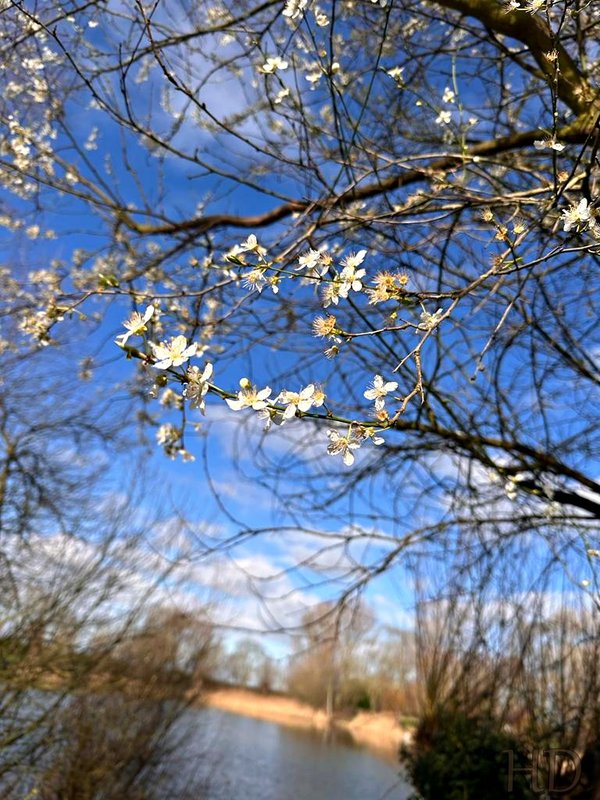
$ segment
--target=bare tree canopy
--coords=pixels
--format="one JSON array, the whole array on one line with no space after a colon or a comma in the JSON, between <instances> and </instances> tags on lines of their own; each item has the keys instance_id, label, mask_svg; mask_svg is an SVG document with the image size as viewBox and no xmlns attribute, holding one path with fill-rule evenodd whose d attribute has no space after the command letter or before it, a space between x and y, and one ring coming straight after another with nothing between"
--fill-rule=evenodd
<instances>
[{"instance_id":1,"label":"bare tree canopy","mask_svg":"<svg viewBox=\"0 0 600 800\"><path fill-rule=\"evenodd\" d=\"M3 349L16 361L23 349L69 343L88 378L97 354L128 357L114 376L127 381L138 407L123 416L123 425L152 427L167 456L189 460L201 452L210 483L213 426L236 421L239 478L272 490L289 528L302 528L318 544L292 568L327 573L342 600L359 591L374 577L426 554L464 571L491 555L514 558L526 549L540 579L557 566L595 599L596 532L600 514L598 394L600 344L598 322L600 73L597 7L580 0L497 0L268 2L19 3L6 1L0 17L6 88L0 101L4 266L2 273ZM239 524L239 539L266 531L249 520ZM437 571L438 586L450 579Z\"/></svg>"}]
</instances>

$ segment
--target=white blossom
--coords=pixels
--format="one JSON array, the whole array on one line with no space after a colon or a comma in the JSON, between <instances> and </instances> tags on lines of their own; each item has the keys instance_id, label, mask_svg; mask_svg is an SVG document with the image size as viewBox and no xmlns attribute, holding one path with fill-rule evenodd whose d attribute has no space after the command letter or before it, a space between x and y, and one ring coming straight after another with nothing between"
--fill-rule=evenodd
<instances>
[{"instance_id":1,"label":"white blossom","mask_svg":"<svg viewBox=\"0 0 600 800\"><path fill-rule=\"evenodd\" d=\"M163 342L156 344L151 342L150 344L155 360L153 366L158 369L165 369L180 366L197 353L197 345L193 343L188 346L187 339L182 335L173 337L169 343Z\"/></svg>"},{"instance_id":2,"label":"white blossom","mask_svg":"<svg viewBox=\"0 0 600 800\"><path fill-rule=\"evenodd\" d=\"M363 262L365 257L367 253L367 249L363 249L355 253L351 253L347 256L341 261L341 266L344 268L356 269Z\"/></svg>"},{"instance_id":3,"label":"white blossom","mask_svg":"<svg viewBox=\"0 0 600 800\"><path fill-rule=\"evenodd\" d=\"M331 257L317 250L311 249L305 253L301 254L298 259L298 264L295 268L296 271L305 270L305 277L311 279L319 279L325 275L331 263Z\"/></svg>"},{"instance_id":4,"label":"white blossom","mask_svg":"<svg viewBox=\"0 0 600 800\"><path fill-rule=\"evenodd\" d=\"M165 423L160 426L156 433L157 443L162 446L166 455L171 459L175 459L177 455L182 456L183 461L194 461L195 457L181 446L182 442L182 430L169 423Z\"/></svg>"},{"instance_id":5,"label":"white blossom","mask_svg":"<svg viewBox=\"0 0 600 800\"><path fill-rule=\"evenodd\" d=\"M338 295L346 299L351 289L357 292L361 291L363 287L361 278L362 279L366 273L366 269L357 269L352 266L345 266L340 275L341 284Z\"/></svg>"},{"instance_id":6,"label":"white blossom","mask_svg":"<svg viewBox=\"0 0 600 800\"><path fill-rule=\"evenodd\" d=\"M170 423L165 423L159 427L156 433L156 439L158 444L162 446L171 446L179 442L181 432L179 428Z\"/></svg>"},{"instance_id":7,"label":"white blossom","mask_svg":"<svg viewBox=\"0 0 600 800\"><path fill-rule=\"evenodd\" d=\"M375 446L379 446L385 443L385 440L378 433L375 429L370 428L365 431L364 438L366 439L370 439Z\"/></svg>"},{"instance_id":8,"label":"white blossom","mask_svg":"<svg viewBox=\"0 0 600 800\"><path fill-rule=\"evenodd\" d=\"M240 390L237 394L237 399L226 399L227 404L232 410L237 411L246 408L251 408L258 411L266 408L268 404L267 400L271 394L271 390L268 386L259 391L256 386L252 385L247 378L240 379Z\"/></svg>"},{"instance_id":9,"label":"white blossom","mask_svg":"<svg viewBox=\"0 0 600 800\"><path fill-rule=\"evenodd\" d=\"M420 330L430 331L434 329L439 323L443 314L443 309L439 308L433 314L425 310L424 309L420 315L420 322L417 327Z\"/></svg>"},{"instance_id":10,"label":"white blossom","mask_svg":"<svg viewBox=\"0 0 600 800\"><path fill-rule=\"evenodd\" d=\"M326 13L321 9L317 6L313 11L313 12L317 26L321 27L325 27L329 25L330 21Z\"/></svg>"},{"instance_id":11,"label":"white blossom","mask_svg":"<svg viewBox=\"0 0 600 800\"><path fill-rule=\"evenodd\" d=\"M86 141L84 144L84 148L89 151L96 150L98 149L97 139L98 135L98 128L94 127L90 132Z\"/></svg>"},{"instance_id":12,"label":"white blossom","mask_svg":"<svg viewBox=\"0 0 600 800\"><path fill-rule=\"evenodd\" d=\"M534 14L541 9L546 6L546 0L528 0L526 5L517 9L524 11L528 13Z\"/></svg>"},{"instance_id":13,"label":"white blossom","mask_svg":"<svg viewBox=\"0 0 600 800\"><path fill-rule=\"evenodd\" d=\"M323 74L323 70L321 66L318 62L314 62L308 66L309 72L305 75L305 79L312 85L311 88L314 88L321 78Z\"/></svg>"},{"instance_id":14,"label":"white blossom","mask_svg":"<svg viewBox=\"0 0 600 800\"><path fill-rule=\"evenodd\" d=\"M536 150L542 150L548 148L552 149L558 152L560 152L565 149L565 145L553 139L547 139L543 140L534 140L533 144Z\"/></svg>"},{"instance_id":15,"label":"white blossom","mask_svg":"<svg viewBox=\"0 0 600 800\"><path fill-rule=\"evenodd\" d=\"M49 330L54 322L63 320L61 316L53 318L45 311L39 311L35 312L25 312L19 322L18 326L20 330L36 339L40 345L45 346L49 345L52 341Z\"/></svg>"},{"instance_id":16,"label":"white blossom","mask_svg":"<svg viewBox=\"0 0 600 800\"><path fill-rule=\"evenodd\" d=\"M398 387L398 383L394 381L384 382L381 375L375 375L373 380L367 389L364 393L364 398L374 401L376 411L383 411L385 404L385 398L388 393L395 391Z\"/></svg>"},{"instance_id":17,"label":"white blossom","mask_svg":"<svg viewBox=\"0 0 600 800\"><path fill-rule=\"evenodd\" d=\"M255 234L250 234L246 240L237 246L239 252L253 252L260 256L266 255L267 250L259 244L257 238ZM228 255L232 253L231 250Z\"/></svg>"},{"instance_id":18,"label":"white blossom","mask_svg":"<svg viewBox=\"0 0 600 800\"><path fill-rule=\"evenodd\" d=\"M290 91L289 87L282 87L279 91L275 97L274 96L273 103L276 105L281 104L283 100L290 95Z\"/></svg>"},{"instance_id":19,"label":"white blossom","mask_svg":"<svg viewBox=\"0 0 600 800\"><path fill-rule=\"evenodd\" d=\"M343 268L339 276L340 284L338 295L343 298L347 298L350 290L357 291L362 291L362 279L366 273L366 269L357 269L363 261L367 252L366 250L362 250L356 253L351 253L342 260L341 265Z\"/></svg>"},{"instance_id":20,"label":"white blossom","mask_svg":"<svg viewBox=\"0 0 600 800\"><path fill-rule=\"evenodd\" d=\"M579 231L580 227L585 227L593 223L592 211L589 206L586 198L582 198L577 205L571 205L568 209L564 209L562 213L563 219L563 227L565 232L569 232L574 227Z\"/></svg>"},{"instance_id":21,"label":"white blossom","mask_svg":"<svg viewBox=\"0 0 600 800\"><path fill-rule=\"evenodd\" d=\"M162 393L159 402L162 407L169 408L182 409L182 397L172 389L170 387L166 387Z\"/></svg>"},{"instance_id":22,"label":"white blossom","mask_svg":"<svg viewBox=\"0 0 600 800\"><path fill-rule=\"evenodd\" d=\"M312 406L320 406L324 401L325 395L320 391L317 395L317 391L314 384L310 384L297 393L284 390L280 393L276 401L286 406L283 415L283 420L286 421L293 418L297 412L308 412Z\"/></svg>"},{"instance_id":23,"label":"white blossom","mask_svg":"<svg viewBox=\"0 0 600 800\"><path fill-rule=\"evenodd\" d=\"M288 66L288 62L284 60L278 56L273 57L268 57L263 65L259 67L259 71L266 74L270 74L274 73L278 70L285 70Z\"/></svg>"},{"instance_id":24,"label":"white blossom","mask_svg":"<svg viewBox=\"0 0 600 800\"><path fill-rule=\"evenodd\" d=\"M115 341L121 346L124 346L130 337L136 335L142 335L147 329L146 323L151 319L155 311L154 306L149 305L142 316L137 310L133 312L129 318L123 324L127 332L118 336Z\"/></svg>"},{"instance_id":25,"label":"white blossom","mask_svg":"<svg viewBox=\"0 0 600 800\"><path fill-rule=\"evenodd\" d=\"M187 383L183 393L190 403L190 407L199 409L203 415L205 412L205 397L209 389L209 383L213 373L213 365L209 361L202 372L195 366L188 367L186 374Z\"/></svg>"},{"instance_id":26,"label":"white blossom","mask_svg":"<svg viewBox=\"0 0 600 800\"><path fill-rule=\"evenodd\" d=\"M294 19L302 15L304 11L308 4L308 0L287 0L285 7L283 11L283 15L291 19Z\"/></svg>"},{"instance_id":27,"label":"white blossom","mask_svg":"<svg viewBox=\"0 0 600 800\"><path fill-rule=\"evenodd\" d=\"M327 448L328 455L342 455L344 464L349 467L354 463L355 457L353 451L357 449L361 446L361 438L351 430L344 436L335 430L328 430L327 433L330 443Z\"/></svg>"},{"instance_id":28,"label":"white blossom","mask_svg":"<svg viewBox=\"0 0 600 800\"><path fill-rule=\"evenodd\" d=\"M269 286L274 294L279 293L279 285L280 279L279 275L274 275L268 276L264 268L258 267L244 274L242 277L244 281L244 286L251 291L256 291L260 294L265 287Z\"/></svg>"},{"instance_id":29,"label":"white blossom","mask_svg":"<svg viewBox=\"0 0 600 800\"><path fill-rule=\"evenodd\" d=\"M338 305L340 297L346 299L348 296L350 284L346 283L342 283L339 279L336 279L328 283L323 287L321 300L323 308L327 308L331 304Z\"/></svg>"},{"instance_id":30,"label":"white blossom","mask_svg":"<svg viewBox=\"0 0 600 800\"><path fill-rule=\"evenodd\" d=\"M404 67L396 66L386 71L386 74L394 79L398 85L401 85L403 78Z\"/></svg>"},{"instance_id":31,"label":"white blossom","mask_svg":"<svg viewBox=\"0 0 600 800\"><path fill-rule=\"evenodd\" d=\"M451 89L449 87L445 87L444 92L441 100L445 103L454 103L455 99L455 92Z\"/></svg>"},{"instance_id":32,"label":"white blossom","mask_svg":"<svg viewBox=\"0 0 600 800\"><path fill-rule=\"evenodd\" d=\"M504 488L506 494L509 499L514 501L516 499L518 491L518 484L523 481L527 479L527 474L519 472L514 475L507 478Z\"/></svg>"},{"instance_id":33,"label":"white blossom","mask_svg":"<svg viewBox=\"0 0 600 800\"><path fill-rule=\"evenodd\" d=\"M244 281L244 286L251 291L256 291L261 294L263 288L267 285L267 278L264 269L256 268L246 273L242 276Z\"/></svg>"}]
</instances>

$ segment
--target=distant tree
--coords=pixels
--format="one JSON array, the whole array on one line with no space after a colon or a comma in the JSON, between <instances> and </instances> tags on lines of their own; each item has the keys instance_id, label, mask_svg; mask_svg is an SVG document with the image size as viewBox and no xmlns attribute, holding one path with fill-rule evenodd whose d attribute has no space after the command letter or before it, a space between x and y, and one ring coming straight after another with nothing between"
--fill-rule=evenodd
<instances>
[{"instance_id":1,"label":"distant tree","mask_svg":"<svg viewBox=\"0 0 600 800\"><path fill-rule=\"evenodd\" d=\"M403 630L386 626L382 629L377 630L355 656L355 669L365 687L369 701L369 707L375 710L392 710L410 716L416 715L419 709L418 700L415 642L415 633L411 630Z\"/></svg>"},{"instance_id":2,"label":"distant tree","mask_svg":"<svg viewBox=\"0 0 600 800\"><path fill-rule=\"evenodd\" d=\"M260 665L257 677L257 688L262 692L267 693L281 689L279 670L276 663L273 658L266 656Z\"/></svg>"},{"instance_id":3,"label":"distant tree","mask_svg":"<svg viewBox=\"0 0 600 800\"><path fill-rule=\"evenodd\" d=\"M206 612L199 611L195 613L185 612L164 603L145 610L143 620L121 641L112 648L110 657L115 666L120 664L125 676L167 688L183 683L198 696L204 680L212 667L211 658L213 650L219 647L215 629Z\"/></svg>"},{"instance_id":4,"label":"distant tree","mask_svg":"<svg viewBox=\"0 0 600 800\"><path fill-rule=\"evenodd\" d=\"M269 689L272 682L271 669L271 662L260 642L248 637L244 637L235 643L234 647L223 660L222 669L228 681L243 686L251 686L264 689Z\"/></svg>"},{"instance_id":5,"label":"distant tree","mask_svg":"<svg viewBox=\"0 0 600 800\"><path fill-rule=\"evenodd\" d=\"M368 696L365 686L360 680L357 684L355 655L373 622L372 614L364 605L359 604L340 609L335 603L320 603L304 614L302 628L295 644L296 654L291 657L287 680L289 691L300 699L317 707L324 708L329 715L346 701L355 706L365 705L364 699Z\"/></svg>"}]
</instances>

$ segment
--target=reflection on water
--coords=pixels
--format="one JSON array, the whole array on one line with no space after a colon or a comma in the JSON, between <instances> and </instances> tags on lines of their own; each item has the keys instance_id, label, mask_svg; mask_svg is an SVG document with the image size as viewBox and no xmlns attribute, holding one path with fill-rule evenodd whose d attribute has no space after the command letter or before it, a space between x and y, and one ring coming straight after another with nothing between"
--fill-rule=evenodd
<instances>
[{"instance_id":1,"label":"reflection on water","mask_svg":"<svg viewBox=\"0 0 600 800\"><path fill-rule=\"evenodd\" d=\"M273 723L232 714L215 709L207 709L193 713L192 725L193 735L187 737L185 760L188 770L199 771L208 779L209 787L206 800L381 800L407 800L411 790L400 777L398 765L376 757L366 750L341 741L339 736L324 737L321 733L281 726ZM186 772L182 768L182 783Z\"/></svg>"}]
</instances>

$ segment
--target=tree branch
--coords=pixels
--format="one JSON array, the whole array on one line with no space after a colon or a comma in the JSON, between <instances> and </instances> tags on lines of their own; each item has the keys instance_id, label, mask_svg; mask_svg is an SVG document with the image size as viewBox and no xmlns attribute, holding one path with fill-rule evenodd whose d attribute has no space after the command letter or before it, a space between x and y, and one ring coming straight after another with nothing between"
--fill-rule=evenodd
<instances>
[{"instance_id":1,"label":"tree branch","mask_svg":"<svg viewBox=\"0 0 600 800\"><path fill-rule=\"evenodd\" d=\"M575 62L561 44L541 15L526 13L522 11L510 10L494 0L435 0L439 5L458 11L465 15L474 17L487 27L499 34L508 36L526 45L542 72L549 86L555 87L559 98L577 115L579 124L583 126L588 125L598 111L600 96L598 90L593 88L584 77ZM547 57L552 50L557 54L557 63Z\"/></svg>"}]
</instances>

